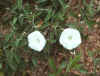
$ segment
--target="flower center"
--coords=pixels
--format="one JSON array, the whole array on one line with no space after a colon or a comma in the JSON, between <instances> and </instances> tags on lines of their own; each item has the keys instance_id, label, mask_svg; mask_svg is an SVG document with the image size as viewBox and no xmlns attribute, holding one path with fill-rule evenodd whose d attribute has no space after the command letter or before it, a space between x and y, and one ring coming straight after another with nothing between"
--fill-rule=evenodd
<instances>
[{"instance_id":1,"label":"flower center","mask_svg":"<svg viewBox=\"0 0 100 76\"><path fill-rule=\"evenodd\" d=\"M40 41L37 37L36 42L39 43L40 43Z\"/></svg>"},{"instance_id":2,"label":"flower center","mask_svg":"<svg viewBox=\"0 0 100 76\"><path fill-rule=\"evenodd\" d=\"M72 36L70 36L69 35L68 40L72 40Z\"/></svg>"}]
</instances>

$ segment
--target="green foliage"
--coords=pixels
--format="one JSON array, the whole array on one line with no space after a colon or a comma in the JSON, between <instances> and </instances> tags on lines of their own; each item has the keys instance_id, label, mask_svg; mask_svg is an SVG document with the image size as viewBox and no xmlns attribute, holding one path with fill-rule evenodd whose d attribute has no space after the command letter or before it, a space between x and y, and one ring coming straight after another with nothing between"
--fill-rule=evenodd
<instances>
[{"instance_id":1,"label":"green foliage","mask_svg":"<svg viewBox=\"0 0 100 76\"><path fill-rule=\"evenodd\" d=\"M22 6L23 0L16 0L16 4L18 9L21 10L22 8Z\"/></svg>"},{"instance_id":2,"label":"green foliage","mask_svg":"<svg viewBox=\"0 0 100 76\"><path fill-rule=\"evenodd\" d=\"M49 74L49 76L56 76L56 74Z\"/></svg>"},{"instance_id":3,"label":"green foliage","mask_svg":"<svg viewBox=\"0 0 100 76\"><path fill-rule=\"evenodd\" d=\"M53 73L50 73L47 75L52 76L60 76L63 69L66 68L66 62L64 61L58 66L60 67L56 67L56 65L54 61L55 60L50 58L48 62L49 63L49 67L50 67L52 71L53 69Z\"/></svg>"},{"instance_id":4,"label":"green foliage","mask_svg":"<svg viewBox=\"0 0 100 76\"><path fill-rule=\"evenodd\" d=\"M92 20L90 20L86 14L86 13L85 9L81 9L80 11L82 16L82 20L84 20L86 24L87 24L89 28L93 27L93 26L96 22Z\"/></svg>"},{"instance_id":5,"label":"green foliage","mask_svg":"<svg viewBox=\"0 0 100 76\"><path fill-rule=\"evenodd\" d=\"M32 62L34 67L36 67L38 63L38 62L37 58L32 57Z\"/></svg>"},{"instance_id":6,"label":"green foliage","mask_svg":"<svg viewBox=\"0 0 100 76\"><path fill-rule=\"evenodd\" d=\"M62 71L63 69L67 67L67 65L66 61L63 61L60 65L57 70L57 75L59 75Z\"/></svg>"},{"instance_id":7,"label":"green foliage","mask_svg":"<svg viewBox=\"0 0 100 76\"><path fill-rule=\"evenodd\" d=\"M76 69L79 69L81 66L82 65L77 63L80 61L80 56L82 55L78 54L80 55L76 55L75 58L70 57L69 64L67 64L66 72L70 72L69 71L74 68Z\"/></svg>"},{"instance_id":8,"label":"green foliage","mask_svg":"<svg viewBox=\"0 0 100 76\"><path fill-rule=\"evenodd\" d=\"M97 50L94 52L88 51L89 56L92 58L94 66L94 74L96 74L97 65L99 65L100 63L100 58L98 57L96 58L94 57L96 53L100 53L99 50Z\"/></svg>"},{"instance_id":9,"label":"green foliage","mask_svg":"<svg viewBox=\"0 0 100 76\"><path fill-rule=\"evenodd\" d=\"M48 64L49 62L49 64L53 71L54 70L56 73L56 67L55 63L53 59L49 59Z\"/></svg>"},{"instance_id":10,"label":"green foliage","mask_svg":"<svg viewBox=\"0 0 100 76\"><path fill-rule=\"evenodd\" d=\"M17 67L20 62L20 57L18 56L17 55L15 52L14 53L12 48L11 51L6 51L5 53L7 57L7 62L8 66L10 66L12 70L16 71Z\"/></svg>"},{"instance_id":11,"label":"green foliage","mask_svg":"<svg viewBox=\"0 0 100 76\"><path fill-rule=\"evenodd\" d=\"M84 20L86 24L87 24L89 28L93 27L94 23L95 25L96 23L93 19L95 15L97 12L98 11L94 9L95 4L94 6L94 0L92 0L88 3L87 4L86 0L83 0L83 2L84 8L80 8L80 12L82 16L82 20Z\"/></svg>"},{"instance_id":12,"label":"green foliage","mask_svg":"<svg viewBox=\"0 0 100 76\"><path fill-rule=\"evenodd\" d=\"M25 66L29 63L27 62L25 62L25 58L22 57L23 53L27 54L27 53L31 54L28 56L32 57L29 61L32 65L29 66L29 68L32 67L37 67L38 65L38 58L42 59L42 58L47 61L48 61L49 65L49 66L53 71L53 73L50 73L49 76L59 76L64 68L65 70L66 68L66 72L70 72L71 68L72 69L80 70L80 72L84 73L88 72L80 67L83 65L77 63L80 61L80 55L76 55L73 59L71 56L67 64L66 61L62 61L58 68L57 66L56 68L56 64L53 58L47 58L51 55L49 55L54 47L50 45L56 45L56 43L58 44L58 40L61 32L64 28L68 27L77 28L81 30L81 27L78 27L79 22L74 22L76 23L70 22L72 23L66 23L66 19L71 16L77 19L78 19L78 17L77 13L74 13L77 11L73 11L72 7L70 7L70 3L65 2L68 0L32 0L31 1L33 1L33 4L26 2L25 4L24 0L16 0L16 3L11 5L11 8L10 8L4 12L2 12L8 15L5 17L3 17L6 23L3 25L0 24L0 26L8 25L7 26L12 30L5 35L4 36L1 32L0 35L0 60L1 58L0 66L1 71L2 69L6 72L8 72L9 69L9 75L7 76L11 76L10 72L11 73L18 71L20 68L22 72L23 70L23 76L25 76L26 73L24 71L27 67ZM43 52L37 54L35 51L31 52L27 45L27 35L34 30L39 30L45 34L46 32L46 37L48 41L47 41L48 43L46 47L43 51ZM94 0L91 0L89 4L85 2L87 1L86 0L82 0L83 2L83 8L78 8L80 12L81 16L81 20L85 22L90 28L96 23L93 19L95 14L99 11L100 11L100 7L95 11L93 7L94 7ZM96 58L98 59L93 59L95 68L96 70L96 65L99 64L100 60L100 58ZM6 68L1 68L4 66L1 66L4 62L5 64ZM3 72L0 72L0 76L3 76ZM38 28L38 26L41 21L42 23ZM88 54L91 56L93 56L93 54ZM37 55L36 56L34 55L33 54L33 53ZM26 0L29 1L30 1L30 0ZM1 15L1 10L0 13ZM56 46L58 47L60 46ZM54 49L53 51L55 51ZM3 59L2 57L3 55ZM40 57L37 57L38 56Z\"/></svg>"},{"instance_id":13,"label":"green foliage","mask_svg":"<svg viewBox=\"0 0 100 76\"><path fill-rule=\"evenodd\" d=\"M80 56L82 55L78 54L80 55L76 55L73 59L71 56L68 62L70 63L65 62L67 61L62 61L62 63L58 66L60 67L56 67L56 65L53 59L49 59L49 65L51 69L52 67L53 73L50 73L50 76L54 75L55 76L60 76L63 69L66 69L66 71L64 75L66 75L68 71L69 73L71 69L79 70L79 71L83 73L87 71L81 68L83 65L82 64L78 64L79 60L80 62Z\"/></svg>"},{"instance_id":14,"label":"green foliage","mask_svg":"<svg viewBox=\"0 0 100 76\"><path fill-rule=\"evenodd\" d=\"M93 16L95 13L95 12L93 8L94 4L93 5L94 0L91 0L90 3L87 3L86 0L83 0L83 4L86 9L87 10L85 10L87 15L89 16Z\"/></svg>"},{"instance_id":15,"label":"green foliage","mask_svg":"<svg viewBox=\"0 0 100 76\"><path fill-rule=\"evenodd\" d=\"M0 72L0 76L4 76L4 72Z\"/></svg>"}]
</instances>

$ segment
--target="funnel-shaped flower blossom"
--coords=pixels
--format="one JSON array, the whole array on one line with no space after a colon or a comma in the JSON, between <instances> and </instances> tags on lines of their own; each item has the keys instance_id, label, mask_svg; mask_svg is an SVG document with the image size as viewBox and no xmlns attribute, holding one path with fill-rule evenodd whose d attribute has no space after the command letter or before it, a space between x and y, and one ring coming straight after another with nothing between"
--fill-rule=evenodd
<instances>
[{"instance_id":1,"label":"funnel-shaped flower blossom","mask_svg":"<svg viewBox=\"0 0 100 76\"><path fill-rule=\"evenodd\" d=\"M59 41L61 45L65 48L69 50L71 50L77 47L81 44L81 39L80 32L76 29L70 28L68 28L64 30L61 34Z\"/></svg>"},{"instance_id":2,"label":"funnel-shaped flower blossom","mask_svg":"<svg viewBox=\"0 0 100 76\"><path fill-rule=\"evenodd\" d=\"M28 45L30 48L35 50L39 52L42 51L46 44L46 40L44 36L38 31L35 31L33 32L28 35Z\"/></svg>"}]
</instances>

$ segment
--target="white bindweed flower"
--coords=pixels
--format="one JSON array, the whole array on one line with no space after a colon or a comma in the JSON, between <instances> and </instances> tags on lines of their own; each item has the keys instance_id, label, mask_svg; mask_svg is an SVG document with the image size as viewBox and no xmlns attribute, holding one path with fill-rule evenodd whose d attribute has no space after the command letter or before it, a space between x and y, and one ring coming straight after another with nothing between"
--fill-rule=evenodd
<instances>
[{"instance_id":1,"label":"white bindweed flower","mask_svg":"<svg viewBox=\"0 0 100 76\"><path fill-rule=\"evenodd\" d=\"M28 45L30 48L35 50L39 52L42 51L46 44L46 40L44 36L38 31L35 31L33 32L28 35Z\"/></svg>"},{"instance_id":2,"label":"white bindweed flower","mask_svg":"<svg viewBox=\"0 0 100 76\"><path fill-rule=\"evenodd\" d=\"M59 41L61 45L65 48L69 50L71 50L77 47L81 44L81 39L80 32L76 29L70 28L68 28L64 30L61 34Z\"/></svg>"}]
</instances>

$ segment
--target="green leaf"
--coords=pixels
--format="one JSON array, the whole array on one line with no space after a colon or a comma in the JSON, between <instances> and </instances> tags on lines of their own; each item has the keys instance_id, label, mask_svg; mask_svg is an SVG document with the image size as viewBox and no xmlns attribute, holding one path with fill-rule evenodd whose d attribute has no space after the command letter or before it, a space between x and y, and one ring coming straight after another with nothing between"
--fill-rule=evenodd
<instances>
[{"instance_id":1,"label":"green leaf","mask_svg":"<svg viewBox=\"0 0 100 76\"><path fill-rule=\"evenodd\" d=\"M60 65L60 67L58 68L62 69L66 68L67 64L64 60Z\"/></svg>"},{"instance_id":2,"label":"green leaf","mask_svg":"<svg viewBox=\"0 0 100 76\"><path fill-rule=\"evenodd\" d=\"M63 8L64 12L65 10L65 9L69 7L69 5L65 4L64 0L58 0L60 4Z\"/></svg>"},{"instance_id":3,"label":"green leaf","mask_svg":"<svg viewBox=\"0 0 100 76\"><path fill-rule=\"evenodd\" d=\"M91 0L89 5L88 6L89 15L92 16L94 15L93 5L94 6L93 4L94 0Z\"/></svg>"},{"instance_id":4,"label":"green leaf","mask_svg":"<svg viewBox=\"0 0 100 76\"><path fill-rule=\"evenodd\" d=\"M93 27L93 25L97 22L93 21L87 20L85 21L89 28Z\"/></svg>"},{"instance_id":5,"label":"green leaf","mask_svg":"<svg viewBox=\"0 0 100 76\"><path fill-rule=\"evenodd\" d=\"M36 58L32 57L32 62L35 67L38 65L38 62Z\"/></svg>"},{"instance_id":6,"label":"green leaf","mask_svg":"<svg viewBox=\"0 0 100 76\"><path fill-rule=\"evenodd\" d=\"M77 14L71 10L70 12L70 16L77 18L78 18Z\"/></svg>"},{"instance_id":7,"label":"green leaf","mask_svg":"<svg viewBox=\"0 0 100 76\"><path fill-rule=\"evenodd\" d=\"M79 23L67 23L69 24L64 24L67 26L72 28L76 28L78 24Z\"/></svg>"},{"instance_id":8,"label":"green leaf","mask_svg":"<svg viewBox=\"0 0 100 76\"><path fill-rule=\"evenodd\" d=\"M52 17L54 14L51 8L50 10L49 8L48 12L47 16L46 16L44 21L45 23L48 22L49 19L52 18Z\"/></svg>"},{"instance_id":9,"label":"green leaf","mask_svg":"<svg viewBox=\"0 0 100 76\"><path fill-rule=\"evenodd\" d=\"M96 58L95 60L94 58L94 65L96 65L100 63L100 58Z\"/></svg>"},{"instance_id":10,"label":"green leaf","mask_svg":"<svg viewBox=\"0 0 100 76\"><path fill-rule=\"evenodd\" d=\"M22 35L18 38L16 38L16 41L14 43L16 47L20 46L21 40L23 39L23 35Z\"/></svg>"},{"instance_id":11,"label":"green leaf","mask_svg":"<svg viewBox=\"0 0 100 76\"><path fill-rule=\"evenodd\" d=\"M56 65L53 59L49 58L49 62L48 60L49 64L49 65L52 69L53 70L56 72Z\"/></svg>"},{"instance_id":12,"label":"green leaf","mask_svg":"<svg viewBox=\"0 0 100 76\"><path fill-rule=\"evenodd\" d=\"M71 57L70 56L69 64L67 64L66 72L69 72L70 70L70 69L74 68L78 65L80 64L76 64L79 62L80 58L81 55L77 55L77 57L76 55L74 59Z\"/></svg>"},{"instance_id":13,"label":"green leaf","mask_svg":"<svg viewBox=\"0 0 100 76\"><path fill-rule=\"evenodd\" d=\"M54 32L50 32L50 43L55 43L56 41L54 37Z\"/></svg>"},{"instance_id":14,"label":"green leaf","mask_svg":"<svg viewBox=\"0 0 100 76\"><path fill-rule=\"evenodd\" d=\"M87 72L87 70L80 69L80 72L86 74Z\"/></svg>"},{"instance_id":15,"label":"green leaf","mask_svg":"<svg viewBox=\"0 0 100 76\"><path fill-rule=\"evenodd\" d=\"M5 76L4 73L5 72L0 72L0 76Z\"/></svg>"},{"instance_id":16,"label":"green leaf","mask_svg":"<svg viewBox=\"0 0 100 76\"><path fill-rule=\"evenodd\" d=\"M50 72L49 76L57 76L55 73L51 74Z\"/></svg>"},{"instance_id":17,"label":"green leaf","mask_svg":"<svg viewBox=\"0 0 100 76\"><path fill-rule=\"evenodd\" d=\"M62 71L62 69L66 68L67 64L64 60L60 65L58 69L57 70L57 75L59 75Z\"/></svg>"},{"instance_id":18,"label":"green leaf","mask_svg":"<svg viewBox=\"0 0 100 76\"><path fill-rule=\"evenodd\" d=\"M6 34L5 40L8 41L13 38L14 32L11 33L7 35Z\"/></svg>"},{"instance_id":19,"label":"green leaf","mask_svg":"<svg viewBox=\"0 0 100 76\"><path fill-rule=\"evenodd\" d=\"M80 70L83 65L81 64L77 64L79 65L75 65L73 68L73 69Z\"/></svg>"},{"instance_id":20,"label":"green leaf","mask_svg":"<svg viewBox=\"0 0 100 76\"><path fill-rule=\"evenodd\" d=\"M22 4L23 0L17 0L17 7L19 10L22 9Z\"/></svg>"},{"instance_id":21,"label":"green leaf","mask_svg":"<svg viewBox=\"0 0 100 76\"><path fill-rule=\"evenodd\" d=\"M19 58L21 57L16 54L14 54L14 59L15 59L17 64L19 64L21 59Z\"/></svg>"},{"instance_id":22,"label":"green leaf","mask_svg":"<svg viewBox=\"0 0 100 76\"><path fill-rule=\"evenodd\" d=\"M46 0L36 0L38 4L39 3L42 3L48 1Z\"/></svg>"},{"instance_id":23,"label":"green leaf","mask_svg":"<svg viewBox=\"0 0 100 76\"><path fill-rule=\"evenodd\" d=\"M15 54L14 53L11 49L11 51L6 50L5 55L6 53L7 59L7 63L10 68L14 71L16 71L17 66L16 62L14 58Z\"/></svg>"},{"instance_id":24,"label":"green leaf","mask_svg":"<svg viewBox=\"0 0 100 76\"><path fill-rule=\"evenodd\" d=\"M0 69L2 69L2 63L0 63Z\"/></svg>"},{"instance_id":25,"label":"green leaf","mask_svg":"<svg viewBox=\"0 0 100 76\"><path fill-rule=\"evenodd\" d=\"M15 25L17 21L17 17L14 17L12 23L12 25Z\"/></svg>"}]
</instances>

